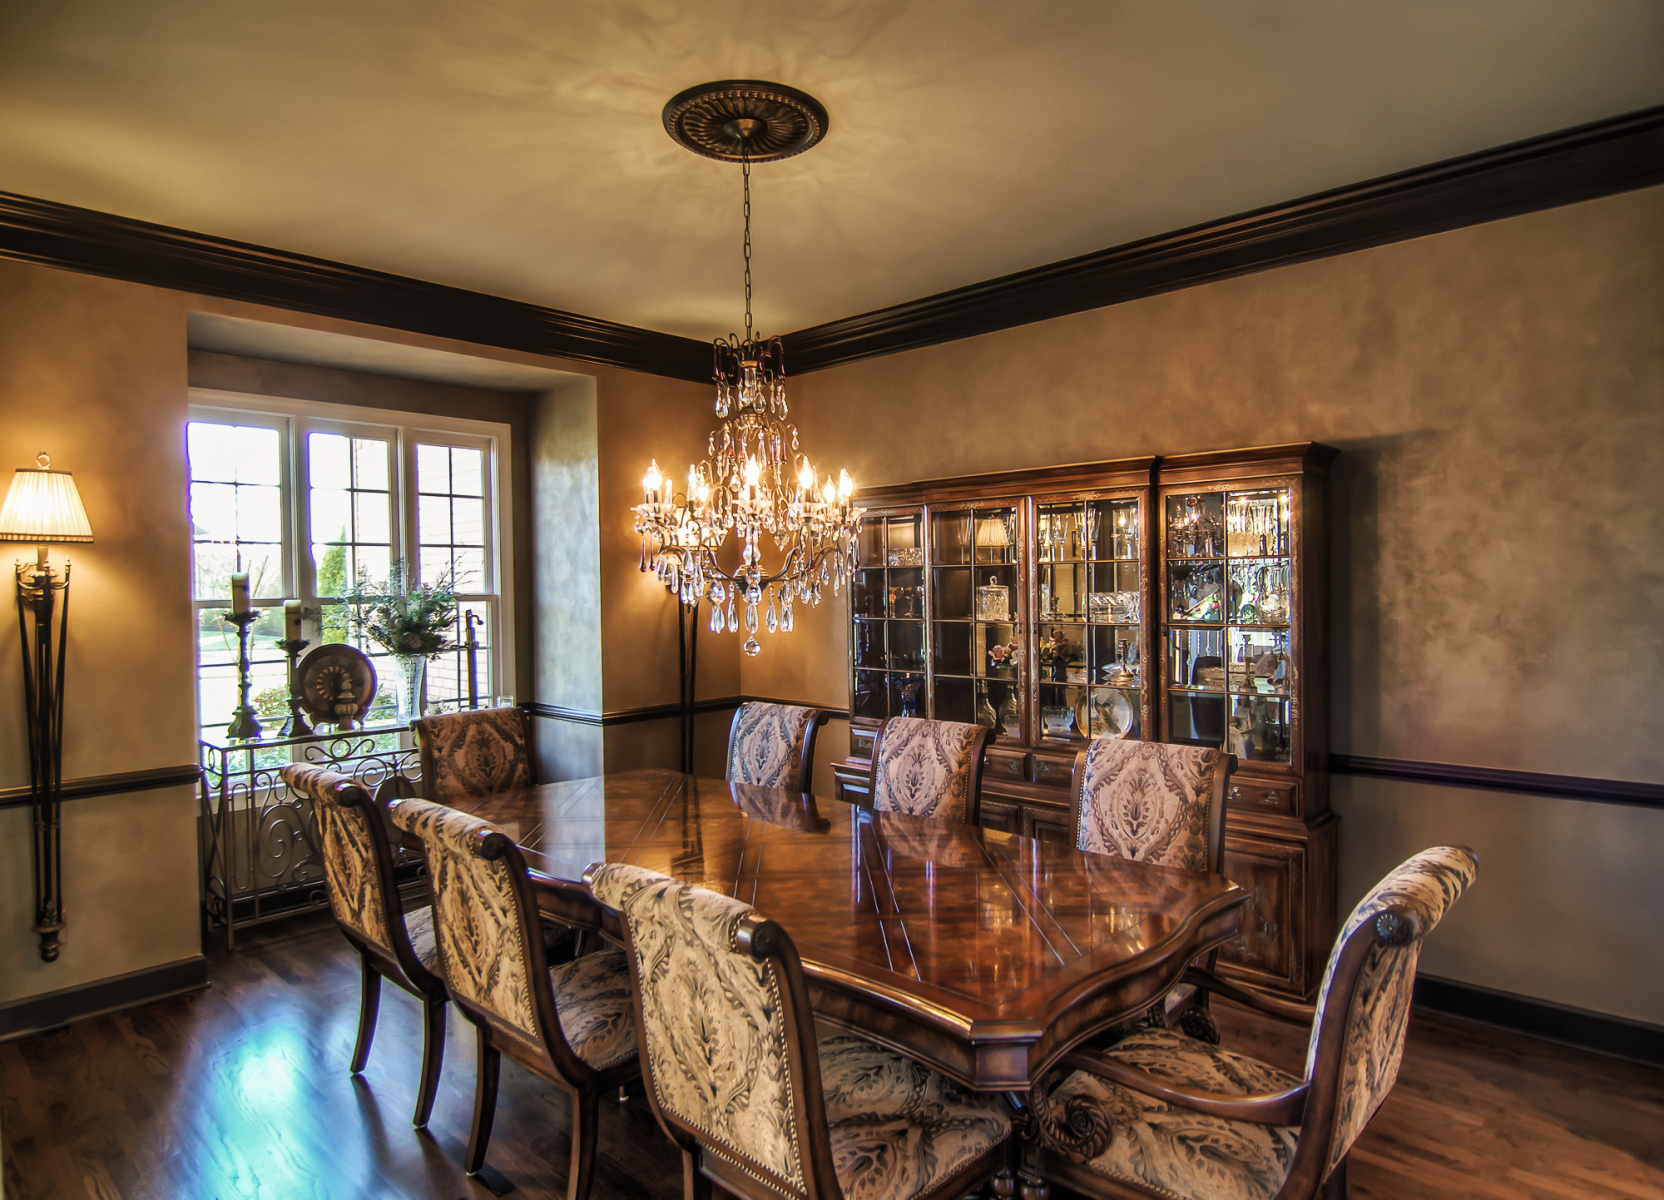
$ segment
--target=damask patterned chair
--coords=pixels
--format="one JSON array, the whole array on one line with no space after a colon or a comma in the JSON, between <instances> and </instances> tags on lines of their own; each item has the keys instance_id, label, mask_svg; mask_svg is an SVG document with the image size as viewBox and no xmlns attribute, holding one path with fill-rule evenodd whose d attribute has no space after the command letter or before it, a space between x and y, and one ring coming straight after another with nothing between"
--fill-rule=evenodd
<instances>
[{"instance_id":1,"label":"damask patterned chair","mask_svg":"<svg viewBox=\"0 0 1664 1200\"><path fill-rule=\"evenodd\" d=\"M1099 738L1077 753L1072 776L1072 827L1078 849L1197 872L1220 872L1223 859L1225 796L1230 762L1218 749ZM1218 1028L1206 1010L1206 995L1182 983L1165 997L1162 1016L1168 1025L1182 1024L1188 1033L1218 1043ZM1197 962L1211 970L1218 959L1216 949Z\"/></svg>"},{"instance_id":2,"label":"damask patterned chair","mask_svg":"<svg viewBox=\"0 0 1664 1200\"><path fill-rule=\"evenodd\" d=\"M1466 848L1439 847L1412 857L1379 883L1354 909L1332 951L1315 1007L1246 993L1204 970L1186 972L1192 983L1277 1017L1311 1025L1304 1078L1164 1029L1151 1029L1119 1043L1109 1054L1079 1050L1070 1053L1030 1094L1045 1176L1097 1197L1177 1197L1183 1200L1298 1200L1345 1197L1347 1153L1397 1080L1421 943L1477 875L1477 858Z\"/></svg>"},{"instance_id":3,"label":"damask patterned chair","mask_svg":"<svg viewBox=\"0 0 1664 1200\"><path fill-rule=\"evenodd\" d=\"M873 747L869 794L871 807L880 811L894 811L923 816L934 816L974 825L979 818L980 784L984 750L994 731L981 725L902 717L886 720L878 730Z\"/></svg>"},{"instance_id":4,"label":"damask patterned chair","mask_svg":"<svg viewBox=\"0 0 1664 1200\"><path fill-rule=\"evenodd\" d=\"M447 991L438 972L431 907L403 911L393 872L393 853L381 809L351 777L308 764L290 764L281 771L287 786L312 800L331 909L343 934L360 954L362 973L360 1022L350 1070L357 1075L366 1065L377 1022L381 981L384 977L419 998L424 1006L424 1046L414 1123L419 1129L427 1125L439 1083L445 1039Z\"/></svg>"},{"instance_id":5,"label":"damask patterned chair","mask_svg":"<svg viewBox=\"0 0 1664 1200\"><path fill-rule=\"evenodd\" d=\"M493 708L415 719L410 725L419 745L425 797L434 803L451 804L461 799L478 798L533 786L529 715L519 708Z\"/></svg>"},{"instance_id":6,"label":"damask patterned chair","mask_svg":"<svg viewBox=\"0 0 1664 1200\"><path fill-rule=\"evenodd\" d=\"M732 723L727 758L727 780L733 782L810 793L815 742L819 729L831 715L820 709L748 701L737 710Z\"/></svg>"},{"instance_id":7,"label":"damask patterned chair","mask_svg":"<svg viewBox=\"0 0 1664 1200\"><path fill-rule=\"evenodd\" d=\"M478 1065L475 1108L465 1167L471 1176L483 1168L494 1116L502 1053L569 1093L573 1121L567 1200L584 1200L593 1176L599 1098L636 1075L636 1042L628 968L621 950L598 951L551 970L539 932L538 907L520 849L495 825L420 799L401 799L390 807L395 824L425 846L434 897L434 927L439 962L452 999L477 1029ZM560 919L576 927L599 931L599 910L582 887L551 885L543 893L544 904L560 906Z\"/></svg>"},{"instance_id":8,"label":"damask patterned chair","mask_svg":"<svg viewBox=\"0 0 1664 1200\"><path fill-rule=\"evenodd\" d=\"M634 866L605 863L585 873L596 900L623 913L648 1099L662 1127L683 1151L685 1197L710 1197L712 1182L745 1200L900 1200L962 1197L1007 1162L1012 1124L1004 1096L972 1093L910 1059L850 1035L818 1040L800 960L787 931L741 902Z\"/></svg>"}]
</instances>

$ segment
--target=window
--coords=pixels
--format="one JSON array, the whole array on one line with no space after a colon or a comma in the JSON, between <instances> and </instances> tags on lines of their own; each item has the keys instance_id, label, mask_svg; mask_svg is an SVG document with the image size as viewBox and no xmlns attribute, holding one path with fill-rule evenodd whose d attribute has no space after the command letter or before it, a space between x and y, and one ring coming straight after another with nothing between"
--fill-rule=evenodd
<instances>
[{"instance_id":1,"label":"window","mask_svg":"<svg viewBox=\"0 0 1664 1200\"><path fill-rule=\"evenodd\" d=\"M431 418L193 390L188 435L200 727L207 736L224 729L237 702L237 629L219 616L230 604L230 573L249 572L251 603L261 613L250 632L251 699L270 738L287 715L287 659L274 643L283 637L283 602L298 597L309 611L304 634L310 642L351 642L369 654L381 681L370 722L391 721L397 669L382 648L353 633L340 597L357 582L384 582L397 562L422 582L450 581L458 599L457 642L472 628L478 645L474 693L487 705L496 693L513 691L503 671L511 641L504 597L511 596L510 564L498 553L507 536L496 498L505 489L507 427L462 419L443 423ZM467 656L460 648L430 662L427 674L426 704L453 709L469 704Z\"/></svg>"}]
</instances>

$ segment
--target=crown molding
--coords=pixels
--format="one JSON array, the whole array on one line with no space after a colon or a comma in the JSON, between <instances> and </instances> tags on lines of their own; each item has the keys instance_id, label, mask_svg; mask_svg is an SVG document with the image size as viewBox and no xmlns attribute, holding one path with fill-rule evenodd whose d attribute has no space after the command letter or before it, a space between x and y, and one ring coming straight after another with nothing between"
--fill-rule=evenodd
<instances>
[{"instance_id":1,"label":"crown molding","mask_svg":"<svg viewBox=\"0 0 1664 1200\"><path fill-rule=\"evenodd\" d=\"M784 337L789 368L796 374L997 331L1272 268L1305 262L1648 186L1664 183L1664 106L1657 106L1066 260L798 331Z\"/></svg>"},{"instance_id":2,"label":"crown molding","mask_svg":"<svg viewBox=\"0 0 1664 1200\"><path fill-rule=\"evenodd\" d=\"M0 192L0 257L158 287L227 298L477 344L618 367L679 379L708 382L711 376L710 345L700 341L319 258L206 235L13 193Z\"/></svg>"}]
</instances>

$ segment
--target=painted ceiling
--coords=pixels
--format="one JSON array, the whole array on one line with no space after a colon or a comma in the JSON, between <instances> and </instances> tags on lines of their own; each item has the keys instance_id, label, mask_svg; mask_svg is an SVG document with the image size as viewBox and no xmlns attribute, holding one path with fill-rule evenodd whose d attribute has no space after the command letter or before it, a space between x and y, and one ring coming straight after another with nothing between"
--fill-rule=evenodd
<instances>
[{"instance_id":1,"label":"painted ceiling","mask_svg":"<svg viewBox=\"0 0 1664 1200\"><path fill-rule=\"evenodd\" d=\"M828 107L831 133L812 153L754 169L756 312L760 329L781 333L1346 184L1664 102L1664 5L1655 0L1112 0L875 2L451 0L6 0L0 51L0 189L706 339L738 326L740 315L740 171L684 151L665 135L659 113L672 94L706 80L758 77L806 89Z\"/></svg>"}]
</instances>

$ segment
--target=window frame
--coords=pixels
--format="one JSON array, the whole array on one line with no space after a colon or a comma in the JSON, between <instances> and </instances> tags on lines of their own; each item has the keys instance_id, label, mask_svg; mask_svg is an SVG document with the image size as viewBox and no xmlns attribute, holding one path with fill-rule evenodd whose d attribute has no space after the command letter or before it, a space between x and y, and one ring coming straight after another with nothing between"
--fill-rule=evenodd
<instances>
[{"instance_id":1,"label":"window frame","mask_svg":"<svg viewBox=\"0 0 1664 1200\"><path fill-rule=\"evenodd\" d=\"M385 439L389 442L389 559L403 557L420 572L416 447L420 444L466 447L483 451L482 501L486 530L484 541L484 588L457 593L458 603L484 609L490 617L482 648L491 692L498 695L519 695L516 669L512 498L512 429L504 423L194 387L188 389L187 422L224 423L276 428L280 435L280 484L283 597L250 600L256 608L280 608L286 599L300 598L309 608L337 598L317 596L316 566L312 553L310 456L305 441L312 432ZM196 598L196 540L193 532L190 557L192 612L199 626L201 610L226 608L226 598ZM200 654L193 650L193 698L200 737L210 732L201 712ZM310 620L307 627L317 645L318 621ZM187 509L189 513L189 457L187 445Z\"/></svg>"}]
</instances>

